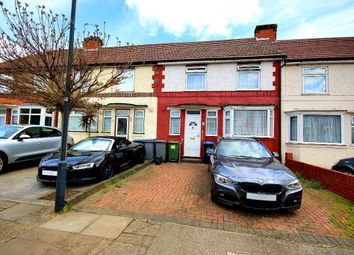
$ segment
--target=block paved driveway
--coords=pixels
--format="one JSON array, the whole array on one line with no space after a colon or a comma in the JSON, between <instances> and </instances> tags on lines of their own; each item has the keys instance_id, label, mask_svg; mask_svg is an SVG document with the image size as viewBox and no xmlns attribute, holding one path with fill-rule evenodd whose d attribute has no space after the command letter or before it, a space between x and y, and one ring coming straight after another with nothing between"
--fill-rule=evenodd
<instances>
[{"instance_id":1,"label":"block paved driveway","mask_svg":"<svg viewBox=\"0 0 354 255\"><path fill-rule=\"evenodd\" d=\"M143 218L149 215L166 216L175 219L192 220L221 224L233 224L241 227L277 231L294 234L312 235L332 237L343 237L342 230L331 223L331 205L312 196L310 192L305 189L301 209L294 212L256 212L237 208L223 207L211 201L210 196L210 179L206 164L184 164L166 163L158 166L154 165L139 172L125 180L120 188L114 187L106 191L97 194L80 206L94 210L108 210L123 214L136 213L141 214Z\"/></svg>"}]
</instances>

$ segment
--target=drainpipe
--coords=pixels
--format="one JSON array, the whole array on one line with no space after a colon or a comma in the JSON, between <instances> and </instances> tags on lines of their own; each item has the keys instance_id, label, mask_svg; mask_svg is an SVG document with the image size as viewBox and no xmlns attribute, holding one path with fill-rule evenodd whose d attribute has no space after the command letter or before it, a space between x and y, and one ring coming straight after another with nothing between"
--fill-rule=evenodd
<instances>
[{"instance_id":1,"label":"drainpipe","mask_svg":"<svg viewBox=\"0 0 354 255\"><path fill-rule=\"evenodd\" d=\"M279 151L280 159L282 162L282 120L281 122L282 118L282 84L281 80L282 76L282 72L281 71L284 66L286 66L286 58L283 58L280 66L279 75L279 100L280 98L279 105L279 137L280 135L279 144Z\"/></svg>"}]
</instances>

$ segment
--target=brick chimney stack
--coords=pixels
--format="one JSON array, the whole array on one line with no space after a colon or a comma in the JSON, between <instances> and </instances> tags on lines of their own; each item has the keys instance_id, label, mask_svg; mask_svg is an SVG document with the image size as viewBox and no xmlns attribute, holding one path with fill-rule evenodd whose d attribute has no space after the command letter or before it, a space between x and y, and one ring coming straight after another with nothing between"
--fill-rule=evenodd
<instances>
[{"instance_id":1,"label":"brick chimney stack","mask_svg":"<svg viewBox=\"0 0 354 255\"><path fill-rule=\"evenodd\" d=\"M254 32L256 40L269 40L274 41L276 40L277 28L277 24L267 24L265 25L257 25Z\"/></svg>"},{"instance_id":2,"label":"brick chimney stack","mask_svg":"<svg viewBox=\"0 0 354 255\"><path fill-rule=\"evenodd\" d=\"M103 41L100 37L96 36L89 36L91 37L86 37L84 40L84 49L91 50L101 48L103 47Z\"/></svg>"}]
</instances>

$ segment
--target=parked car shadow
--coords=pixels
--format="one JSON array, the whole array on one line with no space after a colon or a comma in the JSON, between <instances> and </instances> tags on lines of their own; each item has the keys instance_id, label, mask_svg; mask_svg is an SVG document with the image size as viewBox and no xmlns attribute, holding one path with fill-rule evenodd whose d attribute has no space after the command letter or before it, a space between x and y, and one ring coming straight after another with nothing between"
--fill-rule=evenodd
<instances>
[{"instance_id":1,"label":"parked car shadow","mask_svg":"<svg viewBox=\"0 0 354 255\"><path fill-rule=\"evenodd\" d=\"M38 167L40 160L31 160L31 161L16 163L9 165L4 170L0 172L0 175L5 174L10 172L23 170L29 168Z\"/></svg>"}]
</instances>

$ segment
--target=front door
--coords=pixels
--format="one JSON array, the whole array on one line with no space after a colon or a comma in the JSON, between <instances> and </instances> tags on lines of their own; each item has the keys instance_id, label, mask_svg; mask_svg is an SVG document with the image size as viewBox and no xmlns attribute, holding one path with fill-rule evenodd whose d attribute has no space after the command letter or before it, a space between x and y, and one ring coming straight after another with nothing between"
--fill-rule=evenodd
<instances>
[{"instance_id":1,"label":"front door","mask_svg":"<svg viewBox=\"0 0 354 255\"><path fill-rule=\"evenodd\" d=\"M129 125L129 117L117 117L117 122L116 120L117 125L116 136L119 137L123 137L127 139L128 139Z\"/></svg>"},{"instance_id":2,"label":"front door","mask_svg":"<svg viewBox=\"0 0 354 255\"><path fill-rule=\"evenodd\" d=\"M191 111L186 111L185 126L185 139L184 152L184 156L195 157L200 157L201 135L201 114L199 110L193 111L195 110Z\"/></svg>"}]
</instances>

